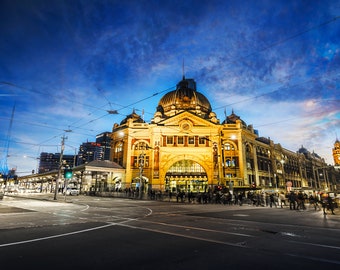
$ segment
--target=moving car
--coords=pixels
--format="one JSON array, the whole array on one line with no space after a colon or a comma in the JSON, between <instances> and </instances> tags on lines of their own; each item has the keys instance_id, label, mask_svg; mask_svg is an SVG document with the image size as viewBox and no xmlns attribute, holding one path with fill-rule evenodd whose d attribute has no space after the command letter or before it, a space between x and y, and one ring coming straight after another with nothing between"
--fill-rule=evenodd
<instances>
[{"instance_id":1,"label":"moving car","mask_svg":"<svg viewBox=\"0 0 340 270\"><path fill-rule=\"evenodd\" d=\"M76 188L67 188L66 193L66 195L79 195L79 190Z\"/></svg>"}]
</instances>

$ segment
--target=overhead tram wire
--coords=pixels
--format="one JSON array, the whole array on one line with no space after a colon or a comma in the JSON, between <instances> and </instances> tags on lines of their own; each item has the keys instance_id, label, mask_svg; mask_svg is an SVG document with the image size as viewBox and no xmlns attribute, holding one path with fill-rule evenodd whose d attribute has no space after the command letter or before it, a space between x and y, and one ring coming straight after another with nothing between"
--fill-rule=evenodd
<instances>
[{"instance_id":1,"label":"overhead tram wire","mask_svg":"<svg viewBox=\"0 0 340 270\"><path fill-rule=\"evenodd\" d=\"M132 105L137 104L143 101L158 95L164 92L168 91L174 87L172 87L159 92L155 93L151 96L145 98L135 102L129 105L125 106L114 103L109 102L109 105L115 104L114 105L122 106L123 107L119 109L116 111L131 107ZM2 81L0 84L8 85L14 87L38 94L42 94L46 95L47 94L34 89L30 89L10 82L6 82ZM75 129L81 129L81 127L94 122L110 114L111 113L107 113L107 114L101 116L95 119L93 119L82 125L75 127L72 124L68 127L72 127L72 131L76 133L78 133L79 132L75 132ZM74 100L71 100L66 97L63 99L70 101L72 101L72 103L76 103L85 106L92 108L94 108L97 110L104 110L105 112L105 109L96 107L96 106L91 105L78 102ZM28 124L42 127L47 128L59 130L65 130L63 129L57 128L39 124L35 123L32 123L24 122L24 124ZM52 140L59 136L62 136L63 132L61 134L53 136L42 143L47 142ZM43 146L43 144L32 144L30 145L39 146L39 145ZM24 142L19 142L17 143L24 144L29 144ZM84 135L89 135L91 136L93 134L86 134Z\"/></svg>"},{"instance_id":2,"label":"overhead tram wire","mask_svg":"<svg viewBox=\"0 0 340 270\"><path fill-rule=\"evenodd\" d=\"M27 88L13 83L4 81L1 81L0 84L6 85L17 88L22 89L26 91L35 93L36 94L46 95L46 93L44 93L41 91L34 89L35 88L31 89ZM98 107L91 105L79 102L75 100L70 99L66 96L62 99L65 100L66 100L74 104L74 103L79 104L83 106L93 108L97 110L100 110L107 111L101 107ZM42 126L42 125L31 123L30 124L37 126ZM44 126L48 128L57 129L54 127L52 127ZM50 94L48 96L52 97L54 96ZM24 123L25 125L25 122L19 121L20 123Z\"/></svg>"},{"instance_id":3,"label":"overhead tram wire","mask_svg":"<svg viewBox=\"0 0 340 270\"><path fill-rule=\"evenodd\" d=\"M121 114L119 115L127 116L118 112L120 111L127 108L131 108L131 106L139 103L146 100L156 96L162 93L169 91L169 90L174 88L175 87L171 87L169 88L164 90L153 94L153 95L142 99L126 106L115 103L110 102L108 98L105 98L107 97L103 95L106 100L109 103L106 103L110 106L111 110L106 110L101 108L100 110L103 110L107 112L107 113L95 119L93 119L83 124L78 126L75 126L73 125L79 121L77 121L71 124L71 127L75 127L73 128L76 129L81 128L86 125L94 122L108 115L117 114ZM122 107L113 111L112 104L118 106ZM97 88L98 91L103 91L99 88Z\"/></svg>"},{"instance_id":4,"label":"overhead tram wire","mask_svg":"<svg viewBox=\"0 0 340 270\"><path fill-rule=\"evenodd\" d=\"M124 109L129 108L134 105L149 99L154 97L160 94L168 91L174 88L174 86L169 88L168 88L159 92L154 93L154 94L145 98L139 100L135 102L128 105L121 107L123 108L117 109L117 112ZM109 111L108 113L99 117L95 119L93 119L87 122L82 125L73 128L75 129L80 128L86 125L94 122L108 115L110 115Z\"/></svg>"},{"instance_id":5,"label":"overhead tram wire","mask_svg":"<svg viewBox=\"0 0 340 270\"><path fill-rule=\"evenodd\" d=\"M20 89L37 94L43 95L46 96L55 97L50 93L47 94L41 91L37 90L33 88L27 88L16 84L11 82L1 81L0 84L6 85ZM66 100L74 104L74 103L79 104L86 107L94 108L97 110L101 110L105 111L106 110L101 107L98 107L91 105L79 102L75 100L71 99L64 95L63 100ZM31 125L42 126L38 124L37 124L33 124ZM21 123L25 123L26 122L18 121ZM54 127L50 127L51 129L56 128ZM48 126L45 127L49 128Z\"/></svg>"},{"instance_id":6,"label":"overhead tram wire","mask_svg":"<svg viewBox=\"0 0 340 270\"><path fill-rule=\"evenodd\" d=\"M131 107L131 106L139 103L153 97L170 90L171 89L175 88L173 87L166 89L160 92L155 93L151 96L145 98L131 104L123 107L124 108L118 109L120 110ZM72 132L77 129L81 129L82 127L83 126L94 122L110 114L108 113L106 114L101 116L95 119L93 119L84 124L80 126L75 127L71 125L70 124L69 128L72 128ZM52 137L51 138L44 141L45 142L49 141L59 136L57 135ZM60 134L59 135L60 136L64 135L62 134L64 133ZM93 134L89 134L87 135L91 135ZM60 130L59 128L58 130Z\"/></svg>"},{"instance_id":7,"label":"overhead tram wire","mask_svg":"<svg viewBox=\"0 0 340 270\"><path fill-rule=\"evenodd\" d=\"M35 143L21 142L12 141L18 144L26 145L30 145L32 146L31 149L33 149L33 147L59 147L59 144L44 144L63 135L65 133L61 133L61 134L56 135L39 143ZM14 154L19 154L21 151L21 149L19 153L19 151L14 152Z\"/></svg>"},{"instance_id":8,"label":"overhead tram wire","mask_svg":"<svg viewBox=\"0 0 340 270\"><path fill-rule=\"evenodd\" d=\"M168 88L159 92L155 93L151 96L147 97L135 102L123 107L117 110L123 110L123 109L131 107L131 106L139 103L146 100L156 96L160 94L168 91L174 88L175 86ZM82 125L77 127L73 127L72 130L73 131L75 129L79 129L83 126L96 121L110 114L111 113L107 113L107 114L101 116L95 119L93 119L86 123ZM71 125L70 127L72 127Z\"/></svg>"},{"instance_id":9,"label":"overhead tram wire","mask_svg":"<svg viewBox=\"0 0 340 270\"><path fill-rule=\"evenodd\" d=\"M27 88L16 84L11 82L1 81L0 84L6 85L20 89L37 94L52 97L58 98L50 93L43 92L35 89L36 88ZM95 108L93 109L100 110L104 111L106 110L101 107L97 107L89 104L82 103L76 100L70 98L66 96L63 96L63 100L69 101L70 103L74 104L78 104L83 106L86 107Z\"/></svg>"},{"instance_id":10,"label":"overhead tram wire","mask_svg":"<svg viewBox=\"0 0 340 270\"><path fill-rule=\"evenodd\" d=\"M50 126L45 124L41 124L32 122L24 121L16 121L19 122L21 124L32 126L35 126L44 128L57 130L61 131L65 131L65 129L63 128L59 128L54 126ZM11 118L5 117L0 117L0 119L5 119L9 120ZM89 135L89 134L78 133L78 134ZM84 130L86 130L85 128Z\"/></svg>"},{"instance_id":11,"label":"overhead tram wire","mask_svg":"<svg viewBox=\"0 0 340 270\"><path fill-rule=\"evenodd\" d=\"M139 103L146 100L154 97L162 93L167 92L176 87L177 86L173 86L171 87L166 89L160 92L155 93L151 96L147 97L136 102L130 104L120 109L122 109L127 108Z\"/></svg>"},{"instance_id":12,"label":"overhead tram wire","mask_svg":"<svg viewBox=\"0 0 340 270\"><path fill-rule=\"evenodd\" d=\"M11 82L1 81L0 84L6 85L20 89L42 95L52 97L57 97L50 93L42 92L44 91L37 90L34 88L29 88L22 86L16 84ZM85 104L77 101L73 99L66 97L68 96L63 96L63 100L66 100L72 103L74 103L82 105L82 106L94 108L99 110L103 110L102 108L94 106L89 104Z\"/></svg>"}]
</instances>

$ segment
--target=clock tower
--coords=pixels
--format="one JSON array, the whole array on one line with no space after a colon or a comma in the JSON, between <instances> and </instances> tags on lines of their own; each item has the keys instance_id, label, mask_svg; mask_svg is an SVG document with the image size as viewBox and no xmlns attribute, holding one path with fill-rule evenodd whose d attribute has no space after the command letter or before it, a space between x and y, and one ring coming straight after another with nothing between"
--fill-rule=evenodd
<instances>
[{"instance_id":1,"label":"clock tower","mask_svg":"<svg viewBox=\"0 0 340 270\"><path fill-rule=\"evenodd\" d=\"M340 142L337 138L334 144L333 153L334 165L336 166L340 166Z\"/></svg>"}]
</instances>

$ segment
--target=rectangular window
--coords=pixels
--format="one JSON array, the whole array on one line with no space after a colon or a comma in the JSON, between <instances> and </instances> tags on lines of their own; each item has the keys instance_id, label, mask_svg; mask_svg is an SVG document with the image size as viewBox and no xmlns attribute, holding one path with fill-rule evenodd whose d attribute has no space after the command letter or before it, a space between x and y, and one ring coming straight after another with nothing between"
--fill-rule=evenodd
<instances>
[{"instance_id":1,"label":"rectangular window","mask_svg":"<svg viewBox=\"0 0 340 270\"><path fill-rule=\"evenodd\" d=\"M139 157L135 156L133 158L133 165L134 167L138 167L139 166L138 162L138 158Z\"/></svg>"},{"instance_id":2,"label":"rectangular window","mask_svg":"<svg viewBox=\"0 0 340 270\"><path fill-rule=\"evenodd\" d=\"M184 144L184 137L182 136L178 136L178 144Z\"/></svg>"},{"instance_id":3,"label":"rectangular window","mask_svg":"<svg viewBox=\"0 0 340 270\"><path fill-rule=\"evenodd\" d=\"M149 167L149 156L145 156L144 163L144 167Z\"/></svg>"},{"instance_id":4,"label":"rectangular window","mask_svg":"<svg viewBox=\"0 0 340 270\"><path fill-rule=\"evenodd\" d=\"M188 139L188 143L192 145L194 144L195 140L194 141L194 136L189 136Z\"/></svg>"},{"instance_id":5,"label":"rectangular window","mask_svg":"<svg viewBox=\"0 0 340 270\"><path fill-rule=\"evenodd\" d=\"M139 156L133 156L133 165L135 168L139 168L140 164L139 163ZM144 163L143 167L149 167L149 156L144 156L144 161L143 165Z\"/></svg>"},{"instance_id":6,"label":"rectangular window","mask_svg":"<svg viewBox=\"0 0 340 270\"><path fill-rule=\"evenodd\" d=\"M168 145L172 145L173 143L173 136L167 136L167 143Z\"/></svg>"},{"instance_id":7,"label":"rectangular window","mask_svg":"<svg viewBox=\"0 0 340 270\"><path fill-rule=\"evenodd\" d=\"M204 137L199 137L199 144L205 144L206 140L206 138Z\"/></svg>"}]
</instances>

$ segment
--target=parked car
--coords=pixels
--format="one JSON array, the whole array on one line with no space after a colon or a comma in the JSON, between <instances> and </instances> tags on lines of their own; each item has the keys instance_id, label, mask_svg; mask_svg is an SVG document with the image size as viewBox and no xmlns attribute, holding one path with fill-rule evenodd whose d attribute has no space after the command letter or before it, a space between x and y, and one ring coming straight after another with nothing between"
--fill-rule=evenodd
<instances>
[{"instance_id":1,"label":"parked car","mask_svg":"<svg viewBox=\"0 0 340 270\"><path fill-rule=\"evenodd\" d=\"M79 190L76 188L67 188L66 193L66 195L70 195L74 196L75 195L79 195Z\"/></svg>"}]
</instances>

